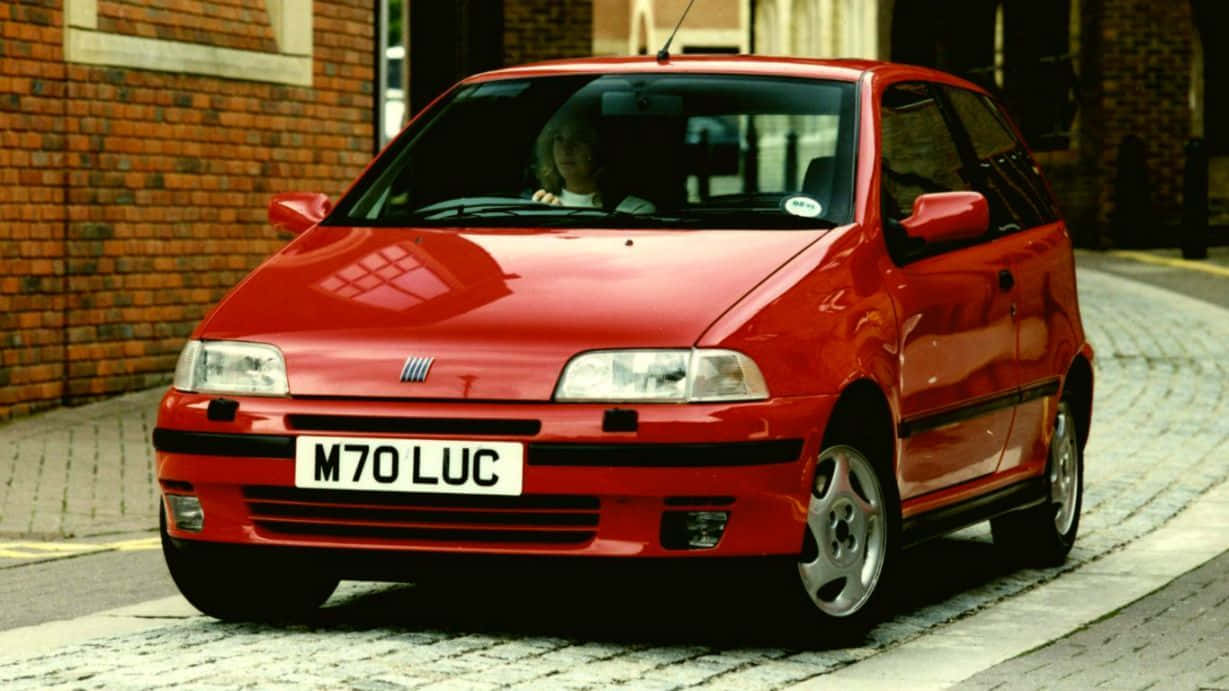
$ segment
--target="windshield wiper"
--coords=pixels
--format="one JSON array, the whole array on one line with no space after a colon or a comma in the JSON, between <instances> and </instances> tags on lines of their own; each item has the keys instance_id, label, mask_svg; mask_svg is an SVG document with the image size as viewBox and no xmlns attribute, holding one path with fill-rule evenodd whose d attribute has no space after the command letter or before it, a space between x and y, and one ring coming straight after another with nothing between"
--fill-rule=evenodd
<instances>
[{"instance_id":1,"label":"windshield wiper","mask_svg":"<svg viewBox=\"0 0 1229 691\"><path fill-rule=\"evenodd\" d=\"M443 224L476 219L499 220L499 225L539 224L552 226L582 218L603 221L602 226L615 224L628 227L696 227L792 229L831 228L838 224L826 219L797 216L782 212L778 206L739 206L725 205L688 207L682 210L665 212L636 212L590 207L558 206L516 198L495 198L489 196L449 200L424 206L408 214L387 215L383 221Z\"/></svg>"},{"instance_id":2,"label":"windshield wiper","mask_svg":"<svg viewBox=\"0 0 1229 691\"><path fill-rule=\"evenodd\" d=\"M450 200L431 204L421 207L406 215L413 220L441 220L468 216L498 214L515 214L519 211L546 209L551 207L540 203L516 198L469 197L471 198Z\"/></svg>"},{"instance_id":3,"label":"windshield wiper","mask_svg":"<svg viewBox=\"0 0 1229 691\"><path fill-rule=\"evenodd\" d=\"M682 216L685 223L689 217L708 223L718 219L723 227L739 226L750 229L765 228L775 229L780 228L821 228L828 229L836 227L840 224L825 218L800 216L783 212L778 206L719 206L717 207L689 207Z\"/></svg>"},{"instance_id":4,"label":"windshield wiper","mask_svg":"<svg viewBox=\"0 0 1229 691\"><path fill-rule=\"evenodd\" d=\"M460 199L431 204L420 208L399 219L418 222L447 222L465 219L500 217L506 218L531 219L536 222L590 217L597 219L609 219L613 218L640 223L646 220L665 222L678 220L678 216L610 210L598 207L577 207L553 205L516 198L500 199L472 197L468 200Z\"/></svg>"}]
</instances>

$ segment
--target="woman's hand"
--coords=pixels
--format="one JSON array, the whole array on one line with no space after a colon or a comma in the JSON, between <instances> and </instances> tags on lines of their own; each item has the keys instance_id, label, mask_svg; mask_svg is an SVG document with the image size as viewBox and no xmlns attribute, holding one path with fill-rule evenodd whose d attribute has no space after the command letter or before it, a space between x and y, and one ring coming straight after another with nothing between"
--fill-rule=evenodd
<instances>
[{"instance_id":1,"label":"woman's hand","mask_svg":"<svg viewBox=\"0 0 1229 691\"><path fill-rule=\"evenodd\" d=\"M544 189L538 189L532 196L532 200L539 202L552 205L561 206L562 204L561 200L555 195Z\"/></svg>"}]
</instances>

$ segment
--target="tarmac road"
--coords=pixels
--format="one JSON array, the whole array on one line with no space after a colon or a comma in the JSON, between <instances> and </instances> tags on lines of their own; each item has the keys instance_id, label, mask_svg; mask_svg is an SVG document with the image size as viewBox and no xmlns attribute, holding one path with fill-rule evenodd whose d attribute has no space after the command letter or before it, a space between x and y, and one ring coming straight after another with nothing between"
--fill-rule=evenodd
<instances>
[{"instance_id":1,"label":"tarmac road","mask_svg":"<svg viewBox=\"0 0 1229 691\"><path fill-rule=\"evenodd\" d=\"M12 562L0 568L0 593L4 593L4 605L0 607L0 631L56 620L71 619L122 606L171 595L177 591L167 571L160 551L148 549L137 551L111 551L85 554L34 563Z\"/></svg>"}]
</instances>

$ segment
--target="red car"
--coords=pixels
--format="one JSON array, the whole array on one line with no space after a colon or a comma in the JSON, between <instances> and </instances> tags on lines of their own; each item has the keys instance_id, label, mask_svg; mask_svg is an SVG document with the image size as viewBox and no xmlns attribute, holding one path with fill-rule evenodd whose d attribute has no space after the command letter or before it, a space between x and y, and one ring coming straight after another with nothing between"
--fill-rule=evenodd
<instances>
[{"instance_id":1,"label":"red car","mask_svg":"<svg viewBox=\"0 0 1229 691\"><path fill-rule=\"evenodd\" d=\"M333 207L322 194L281 194L270 204L270 220L298 236L241 282L198 327L184 350L154 432L167 564L182 593L201 610L220 618L258 618L307 612L327 599L340 578L384 576L407 557L585 557L590 561L763 557L763 567L783 569L807 611L845 626L874 621L903 547L987 519L1005 553L1035 562L1061 562L1076 539L1082 491L1082 452L1092 412L1092 351L1081 327L1070 237L1038 168L1001 106L978 86L929 69L883 63L748 57L580 59L507 69L467 78L418 115Z\"/></svg>"}]
</instances>

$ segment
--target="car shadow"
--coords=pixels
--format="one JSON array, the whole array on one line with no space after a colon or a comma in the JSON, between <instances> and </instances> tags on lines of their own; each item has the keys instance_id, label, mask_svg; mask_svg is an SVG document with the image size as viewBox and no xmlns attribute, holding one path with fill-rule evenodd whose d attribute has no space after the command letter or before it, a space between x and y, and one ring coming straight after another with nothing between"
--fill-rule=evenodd
<instances>
[{"instance_id":1,"label":"car shadow","mask_svg":"<svg viewBox=\"0 0 1229 691\"><path fill-rule=\"evenodd\" d=\"M626 564L550 564L502 568L500 562L485 562L481 569L441 574L415 583L390 585L335 598L310 618L297 623L314 629L427 631L519 637L539 636L615 644L704 646L716 649L773 647L794 650L821 650L856 645L882 645L892 640L883 627L862 639L805 630L791 614L790 601L784 596L793 586L789 563L691 563L638 561ZM883 621L914 616L921 610L1012 573L1015 567L1004 561L986 539L958 536L934 540L904 552L900 565L900 576Z\"/></svg>"},{"instance_id":2,"label":"car shadow","mask_svg":"<svg viewBox=\"0 0 1229 691\"><path fill-rule=\"evenodd\" d=\"M917 546L903 553L900 572L903 576L898 584L892 611L895 616L908 616L928 606L940 604L956 596L1014 573L1021 568L1016 562L1005 558L987 538L967 537L961 536L936 539Z\"/></svg>"}]
</instances>

